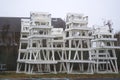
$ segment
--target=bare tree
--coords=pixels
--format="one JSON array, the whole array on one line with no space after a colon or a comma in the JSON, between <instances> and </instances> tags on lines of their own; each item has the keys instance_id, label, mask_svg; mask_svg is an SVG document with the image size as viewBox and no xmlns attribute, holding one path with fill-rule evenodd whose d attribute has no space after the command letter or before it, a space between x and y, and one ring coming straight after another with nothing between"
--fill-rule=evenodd
<instances>
[{"instance_id":1,"label":"bare tree","mask_svg":"<svg viewBox=\"0 0 120 80\"><path fill-rule=\"evenodd\" d=\"M8 33L8 31L10 27L10 25L6 24L8 25L3 25L2 28L1 37L2 35L2 43L5 44L6 44L6 40Z\"/></svg>"}]
</instances>

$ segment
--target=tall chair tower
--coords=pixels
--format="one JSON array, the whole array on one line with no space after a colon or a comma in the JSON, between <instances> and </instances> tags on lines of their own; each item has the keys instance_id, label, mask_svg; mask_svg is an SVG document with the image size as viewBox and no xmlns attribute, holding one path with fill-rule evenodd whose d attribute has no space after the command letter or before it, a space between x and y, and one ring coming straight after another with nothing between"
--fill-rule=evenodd
<instances>
[{"instance_id":1,"label":"tall chair tower","mask_svg":"<svg viewBox=\"0 0 120 80\"><path fill-rule=\"evenodd\" d=\"M103 25L105 26L98 27L93 30L93 35L94 39L92 41L92 53L91 51L92 55L91 53L92 60L96 61L95 62L94 67L94 72L97 73L118 73L117 60L116 54L115 51L116 48L120 48L119 47L115 47L114 42L118 40L115 38L114 39L114 34L113 34L109 25Z\"/></svg>"},{"instance_id":2,"label":"tall chair tower","mask_svg":"<svg viewBox=\"0 0 120 80\"><path fill-rule=\"evenodd\" d=\"M56 75L56 67L57 61L55 61L54 51L53 46L53 36L51 34L51 28L52 30L51 21L51 15L48 13L34 12L36 13L31 13L30 16L30 21L29 34L28 39L27 52L25 56L23 57L25 58L24 63L24 72L30 74L39 73L43 74L44 73L55 73ZM19 68L17 69L20 69L20 66L18 66Z\"/></svg>"},{"instance_id":3,"label":"tall chair tower","mask_svg":"<svg viewBox=\"0 0 120 80\"><path fill-rule=\"evenodd\" d=\"M90 45L90 41L92 38L90 32L91 29L87 27L88 21L88 17L83 15L84 14L77 14L75 13L71 14L73 13L68 13L66 18L66 22L65 37L66 44L65 47L65 55L66 53L64 60L66 62L67 72L69 74L87 74L85 73L89 74L87 73L92 74L93 72L92 65L93 61L91 60L90 53L91 48Z\"/></svg>"},{"instance_id":4,"label":"tall chair tower","mask_svg":"<svg viewBox=\"0 0 120 80\"><path fill-rule=\"evenodd\" d=\"M26 57L24 56L26 56L28 52L27 51L28 41L29 31L30 23L30 19L21 19L21 32L20 39L19 50L17 62L17 68L16 72L19 73L25 73L25 65Z\"/></svg>"}]
</instances>

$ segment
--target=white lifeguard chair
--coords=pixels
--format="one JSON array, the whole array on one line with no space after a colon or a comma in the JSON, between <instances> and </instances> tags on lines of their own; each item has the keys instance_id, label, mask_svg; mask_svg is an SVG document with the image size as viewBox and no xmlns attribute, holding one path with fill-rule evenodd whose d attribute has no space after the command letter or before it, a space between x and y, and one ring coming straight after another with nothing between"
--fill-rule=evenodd
<instances>
[{"instance_id":1,"label":"white lifeguard chair","mask_svg":"<svg viewBox=\"0 0 120 80\"><path fill-rule=\"evenodd\" d=\"M27 51L24 56L24 61L20 60L19 61L19 57L21 57L21 55L18 56L18 63L17 72L20 72L21 66L19 66L19 62L24 63L24 72L30 74L38 73L42 74L47 73L55 73L56 75L56 67L57 61L55 61L54 51L53 46L53 36L51 34L51 30L53 27L51 25L51 14L47 13L37 12L33 13L31 13L30 16L30 22L29 31L29 35L27 39L28 39L28 44L26 49Z\"/></svg>"},{"instance_id":2,"label":"white lifeguard chair","mask_svg":"<svg viewBox=\"0 0 120 80\"><path fill-rule=\"evenodd\" d=\"M17 62L17 68L16 72L18 73L35 74L41 74L52 73L56 74L58 72L62 73L75 74L83 74L104 73L118 73L117 58L115 53L115 49L120 47L115 46L113 42L117 40L112 32L111 24L109 23L101 27L99 27L92 29L88 27L87 28L88 20L88 16L84 16L83 14L72 13L68 13L66 19L66 29L64 30L61 28L53 28L53 26L51 26L51 14L47 13L39 12L31 12L30 14L30 18L25 18L21 19L21 33L19 50Z\"/></svg>"},{"instance_id":3,"label":"white lifeguard chair","mask_svg":"<svg viewBox=\"0 0 120 80\"><path fill-rule=\"evenodd\" d=\"M63 61L65 52L64 54L64 50L65 46L64 33L63 28L53 28L52 31L52 35L54 36L53 41L54 53L55 51L54 55L55 53L55 60L59 61L58 62L57 67L57 72L62 73L66 73L67 70L64 62Z\"/></svg>"},{"instance_id":4,"label":"white lifeguard chair","mask_svg":"<svg viewBox=\"0 0 120 80\"><path fill-rule=\"evenodd\" d=\"M66 22L65 37L66 44L65 47L65 55L66 53L64 60L65 64L66 62L67 69L67 73L70 74L93 74L92 64L93 62L90 57L90 49L91 51L90 43L91 43L90 41L92 38L90 34L89 34L91 29L88 26L87 28L88 21L88 17L83 15L84 14L68 13L66 18Z\"/></svg>"},{"instance_id":5,"label":"white lifeguard chair","mask_svg":"<svg viewBox=\"0 0 120 80\"><path fill-rule=\"evenodd\" d=\"M97 73L118 73L117 59L115 51L116 48L118 48L120 47L116 47L114 44L115 40L116 42L117 40L118 39L114 38L114 35L110 29L111 29L109 25L105 25L103 26L98 27L97 25L96 29L94 26L93 35L94 39L91 41L92 43L91 57L93 61L94 60L95 61L94 66L94 72Z\"/></svg>"},{"instance_id":6,"label":"white lifeguard chair","mask_svg":"<svg viewBox=\"0 0 120 80\"><path fill-rule=\"evenodd\" d=\"M26 70L25 66L26 56L28 52L27 50L28 42L29 31L30 23L30 19L23 18L25 19L21 19L21 30L20 39L19 50L17 62L17 68L16 72L19 73L26 73L25 68Z\"/></svg>"}]
</instances>

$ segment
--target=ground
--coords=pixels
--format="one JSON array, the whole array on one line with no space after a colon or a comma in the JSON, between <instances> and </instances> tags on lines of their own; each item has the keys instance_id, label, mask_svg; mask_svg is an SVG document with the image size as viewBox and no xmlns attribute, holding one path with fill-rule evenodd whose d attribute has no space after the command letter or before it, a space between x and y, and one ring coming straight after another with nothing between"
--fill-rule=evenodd
<instances>
[{"instance_id":1,"label":"ground","mask_svg":"<svg viewBox=\"0 0 120 80\"><path fill-rule=\"evenodd\" d=\"M36 74L33 75L20 73L10 72L0 72L0 78L120 78L120 73L118 74L68 74L64 73L54 74L38 74L34 75Z\"/></svg>"}]
</instances>

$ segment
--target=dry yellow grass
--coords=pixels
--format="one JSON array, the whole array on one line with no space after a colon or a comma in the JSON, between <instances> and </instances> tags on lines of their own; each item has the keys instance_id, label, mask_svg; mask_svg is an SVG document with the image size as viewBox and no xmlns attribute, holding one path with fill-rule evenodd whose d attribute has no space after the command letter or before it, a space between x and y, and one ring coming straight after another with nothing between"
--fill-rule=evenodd
<instances>
[{"instance_id":1,"label":"dry yellow grass","mask_svg":"<svg viewBox=\"0 0 120 80\"><path fill-rule=\"evenodd\" d=\"M35 74L33 75L20 73L10 72L3 72L5 73L0 73L0 78L120 78L120 74L67 74L63 73L57 74Z\"/></svg>"}]
</instances>

